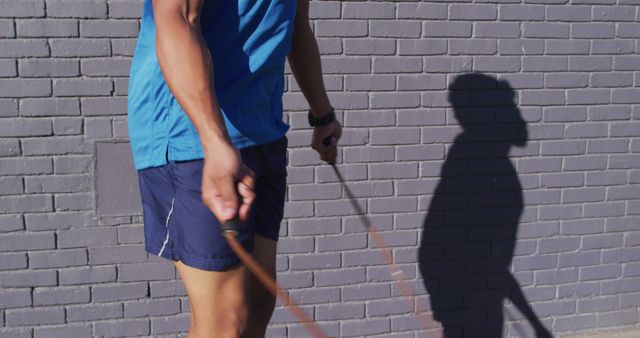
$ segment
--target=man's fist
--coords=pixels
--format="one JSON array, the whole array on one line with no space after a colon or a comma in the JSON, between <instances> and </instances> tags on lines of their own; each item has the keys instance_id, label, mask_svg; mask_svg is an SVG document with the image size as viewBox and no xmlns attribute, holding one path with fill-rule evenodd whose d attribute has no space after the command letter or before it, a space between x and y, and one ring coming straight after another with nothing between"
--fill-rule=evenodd
<instances>
[{"instance_id":1,"label":"man's fist","mask_svg":"<svg viewBox=\"0 0 640 338\"><path fill-rule=\"evenodd\" d=\"M337 145L342 133L340 123L336 120L326 125L315 127L313 133L311 147L319 153L322 160L330 164L335 164L337 155ZM326 139L330 140L327 145L324 141Z\"/></svg>"},{"instance_id":2,"label":"man's fist","mask_svg":"<svg viewBox=\"0 0 640 338\"><path fill-rule=\"evenodd\" d=\"M240 155L233 145L226 143L221 143L210 152L205 154L201 192L203 202L215 215L219 222L223 223L232 219L237 215L242 222L246 222L252 202L255 198L254 187L255 178L251 169L242 164Z\"/></svg>"}]
</instances>

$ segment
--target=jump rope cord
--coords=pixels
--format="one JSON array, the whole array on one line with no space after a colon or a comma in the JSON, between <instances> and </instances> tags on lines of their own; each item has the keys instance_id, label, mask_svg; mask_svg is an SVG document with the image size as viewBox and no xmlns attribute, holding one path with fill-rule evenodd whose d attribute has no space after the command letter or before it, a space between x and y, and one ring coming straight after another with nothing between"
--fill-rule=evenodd
<instances>
[{"instance_id":1,"label":"jump rope cord","mask_svg":"<svg viewBox=\"0 0 640 338\"><path fill-rule=\"evenodd\" d=\"M282 289L242 246L237 240L237 236L239 232L239 220L236 218L227 222L222 225L221 232L227 240L230 246L243 263L254 275L274 296L279 297L284 304L303 324L312 335L317 338L326 338L328 337L320 327L297 305L286 291ZM411 286L405 274L395 263L391 251L385 244L383 239L356 201L355 197L346 184L345 180L338 170L335 164L330 164L339 180L345 189L350 201L370 235L375 245L380 251L387 267L398 288L415 315L418 315L416 311L416 302L414 298ZM434 321L422 314L419 318L419 320L423 329L433 328L437 326ZM329 145L330 141L330 136L323 140L323 145ZM441 338L446 338L442 332Z\"/></svg>"},{"instance_id":2,"label":"jump rope cord","mask_svg":"<svg viewBox=\"0 0 640 338\"><path fill-rule=\"evenodd\" d=\"M317 324L310 318L306 314L293 300L287 292L278 286L278 285L260 265L253 258L242 246L236 238L237 234L234 230L223 230L223 233L232 249L244 264L254 275L274 296L279 297L284 304L303 324L312 335L317 338L326 338L327 336Z\"/></svg>"},{"instance_id":3,"label":"jump rope cord","mask_svg":"<svg viewBox=\"0 0 640 338\"><path fill-rule=\"evenodd\" d=\"M373 224L366 215L356 200L354 195L346 184L344 178L338 170L335 164L330 164L339 180L342 184L349 199L360 219L372 238L374 244L379 250L390 274L405 300L411 309L413 314L417 316L422 329L426 330L430 328L435 328L439 325L425 314L419 315L416 310L419 304L415 298L409 281L406 275L394 261L391 250L387 247L382 237ZM445 338L443 331L440 337ZM421 308L425 309L427 308L421 305Z\"/></svg>"}]
</instances>

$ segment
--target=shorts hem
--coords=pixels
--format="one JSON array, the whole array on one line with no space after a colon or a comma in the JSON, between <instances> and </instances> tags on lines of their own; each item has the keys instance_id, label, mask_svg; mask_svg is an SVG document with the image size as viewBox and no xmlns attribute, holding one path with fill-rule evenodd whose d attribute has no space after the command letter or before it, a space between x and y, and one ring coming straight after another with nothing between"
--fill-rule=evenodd
<instances>
[{"instance_id":1,"label":"shorts hem","mask_svg":"<svg viewBox=\"0 0 640 338\"><path fill-rule=\"evenodd\" d=\"M186 265L203 270L214 271L223 271L236 265L241 263L240 259L235 255L222 258L215 258L217 259L199 257L184 253L179 253L174 250L169 248L165 248L161 255L159 255L162 246L160 246L145 244L145 250L150 254L170 260L183 262Z\"/></svg>"}]
</instances>

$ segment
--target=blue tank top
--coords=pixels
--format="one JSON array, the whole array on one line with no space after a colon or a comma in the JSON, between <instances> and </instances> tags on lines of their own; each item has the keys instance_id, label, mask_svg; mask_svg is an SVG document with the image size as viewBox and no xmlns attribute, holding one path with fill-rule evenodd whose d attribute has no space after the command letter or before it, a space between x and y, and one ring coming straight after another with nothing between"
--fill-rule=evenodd
<instances>
[{"instance_id":1,"label":"blue tank top","mask_svg":"<svg viewBox=\"0 0 640 338\"><path fill-rule=\"evenodd\" d=\"M239 149L276 140L286 134L290 126L283 121L284 62L290 49L297 0L206 0L203 6L200 19L201 31L212 56L215 90L230 138L235 147ZM144 0L141 26L129 73L128 94L128 130L134 165L137 170L166 164L168 160L188 160L204 158L202 145L196 129L169 89L160 70L155 49L155 28L152 0Z\"/></svg>"}]
</instances>

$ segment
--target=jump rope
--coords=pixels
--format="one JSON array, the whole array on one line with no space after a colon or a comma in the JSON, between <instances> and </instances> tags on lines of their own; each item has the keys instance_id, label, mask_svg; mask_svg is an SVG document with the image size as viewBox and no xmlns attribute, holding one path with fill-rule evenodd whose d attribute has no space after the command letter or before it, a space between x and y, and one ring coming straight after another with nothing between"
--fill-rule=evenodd
<instances>
[{"instance_id":1,"label":"jump rope","mask_svg":"<svg viewBox=\"0 0 640 338\"><path fill-rule=\"evenodd\" d=\"M230 246L243 263L264 286L275 296L280 298L286 308L290 310L313 336L317 338L328 338L327 334L296 304L287 291L283 290L265 270L243 247L237 240L239 232L239 221L237 217L222 224L221 232L228 242ZM343 187L350 201L382 256L389 272L395 283L414 315L418 317L421 328L425 330L437 327L436 323L424 313L420 314L416 312L417 306L410 283L404 273L394 261L391 251L385 244L384 240L358 203L335 164L330 164ZM323 140L323 145L328 146L332 140L328 137ZM446 338L442 332L440 338Z\"/></svg>"}]
</instances>

